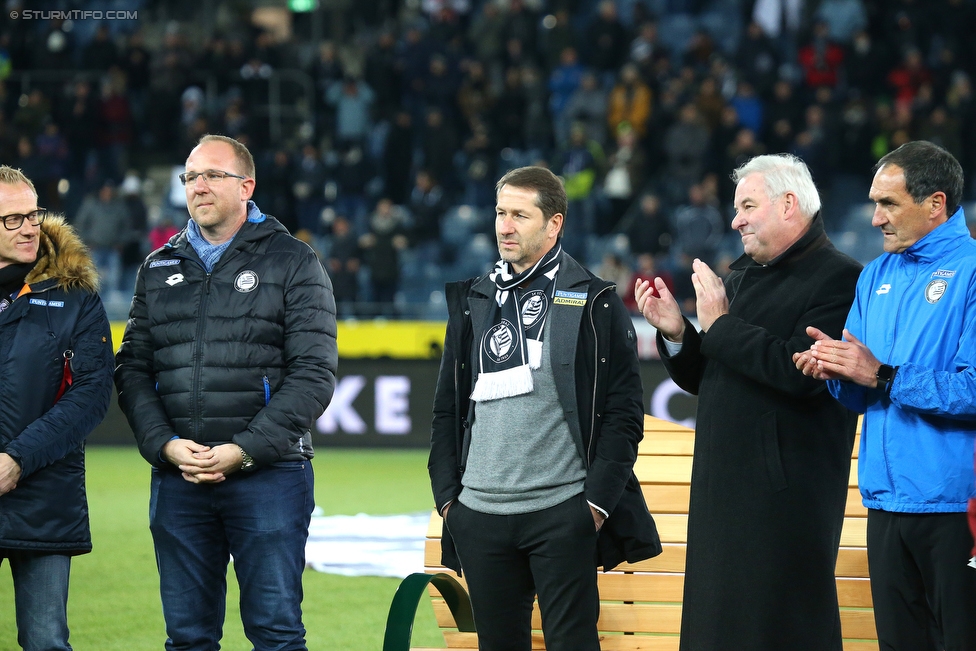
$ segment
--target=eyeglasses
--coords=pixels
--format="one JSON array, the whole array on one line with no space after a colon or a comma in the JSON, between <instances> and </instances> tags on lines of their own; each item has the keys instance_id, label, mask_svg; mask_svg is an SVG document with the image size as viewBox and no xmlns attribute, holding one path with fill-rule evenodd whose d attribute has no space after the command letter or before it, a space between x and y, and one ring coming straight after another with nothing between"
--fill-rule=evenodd
<instances>
[{"instance_id":1,"label":"eyeglasses","mask_svg":"<svg viewBox=\"0 0 976 651\"><path fill-rule=\"evenodd\" d=\"M181 174L178 177L183 185L194 185L198 177L202 177L206 185L217 184L226 178L230 177L244 180L248 177L217 170L207 170L203 172L189 172Z\"/></svg>"},{"instance_id":2,"label":"eyeglasses","mask_svg":"<svg viewBox=\"0 0 976 651\"><path fill-rule=\"evenodd\" d=\"M37 226L43 223L48 214L47 209L40 208L27 214L11 214L0 217L6 230L13 231L17 230L22 227L25 220L28 220L32 225Z\"/></svg>"}]
</instances>

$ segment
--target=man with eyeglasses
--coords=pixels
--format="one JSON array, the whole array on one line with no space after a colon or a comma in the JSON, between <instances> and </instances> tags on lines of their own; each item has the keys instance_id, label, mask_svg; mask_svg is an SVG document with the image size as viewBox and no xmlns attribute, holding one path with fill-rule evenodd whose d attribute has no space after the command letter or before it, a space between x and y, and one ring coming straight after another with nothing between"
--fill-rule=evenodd
<instances>
[{"instance_id":1,"label":"man with eyeglasses","mask_svg":"<svg viewBox=\"0 0 976 651\"><path fill-rule=\"evenodd\" d=\"M149 256L139 270L129 320L117 358L116 381L120 403L145 458L152 465L150 527L154 539L168 649L207 651L218 648L225 614L226 572L231 554L240 589L240 609L246 635L256 650L306 650L301 611L304 551L313 503L311 427L332 399L337 363L335 306L332 285L314 251L250 201L256 184L253 157L241 143L223 136L206 135L191 152L182 175L190 218L186 228Z\"/></svg>"},{"instance_id":2,"label":"man with eyeglasses","mask_svg":"<svg viewBox=\"0 0 976 651\"><path fill-rule=\"evenodd\" d=\"M27 651L68 650L67 601L71 557L92 551L85 487L84 439L102 420L110 403L114 362L109 324L98 294L98 274L84 244L62 217L50 215L38 206L35 185L18 169L0 165L0 407L0 562L8 561L13 579L19 644Z\"/></svg>"}]
</instances>

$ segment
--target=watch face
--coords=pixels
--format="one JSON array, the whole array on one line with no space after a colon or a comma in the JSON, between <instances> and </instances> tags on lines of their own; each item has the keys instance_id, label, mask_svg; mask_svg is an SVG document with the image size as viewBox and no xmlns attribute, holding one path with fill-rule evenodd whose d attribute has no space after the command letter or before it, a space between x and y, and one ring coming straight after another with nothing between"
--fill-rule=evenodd
<instances>
[{"instance_id":1,"label":"watch face","mask_svg":"<svg viewBox=\"0 0 976 651\"><path fill-rule=\"evenodd\" d=\"M878 380L886 383L890 381L894 374L894 370L892 366L888 365L882 364L877 371L876 376Z\"/></svg>"}]
</instances>

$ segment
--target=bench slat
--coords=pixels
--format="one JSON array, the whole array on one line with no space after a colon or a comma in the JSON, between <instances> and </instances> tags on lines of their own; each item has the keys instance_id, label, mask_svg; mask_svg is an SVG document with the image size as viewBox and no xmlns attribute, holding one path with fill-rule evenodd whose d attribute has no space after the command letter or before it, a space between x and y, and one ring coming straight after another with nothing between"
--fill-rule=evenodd
<instances>
[{"instance_id":1,"label":"bench slat","mask_svg":"<svg viewBox=\"0 0 976 651\"><path fill-rule=\"evenodd\" d=\"M690 494L690 485L684 484L669 484L647 483L642 482L641 486L643 494L649 510L652 514L673 513L687 513L689 508ZM848 488L848 496L844 515L851 517L866 517L868 511L863 505L861 496L857 487Z\"/></svg>"}]
</instances>

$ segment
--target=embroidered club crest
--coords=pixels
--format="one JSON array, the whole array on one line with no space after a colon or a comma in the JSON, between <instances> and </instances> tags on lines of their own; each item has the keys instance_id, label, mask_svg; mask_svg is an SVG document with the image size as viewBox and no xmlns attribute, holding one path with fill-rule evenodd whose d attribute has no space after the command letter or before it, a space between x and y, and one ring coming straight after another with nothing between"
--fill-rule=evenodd
<instances>
[{"instance_id":1,"label":"embroidered club crest","mask_svg":"<svg viewBox=\"0 0 976 651\"><path fill-rule=\"evenodd\" d=\"M939 278L929 282L925 289L925 299L931 304L935 304L941 299L945 292L948 284L946 280Z\"/></svg>"}]
</instances>

